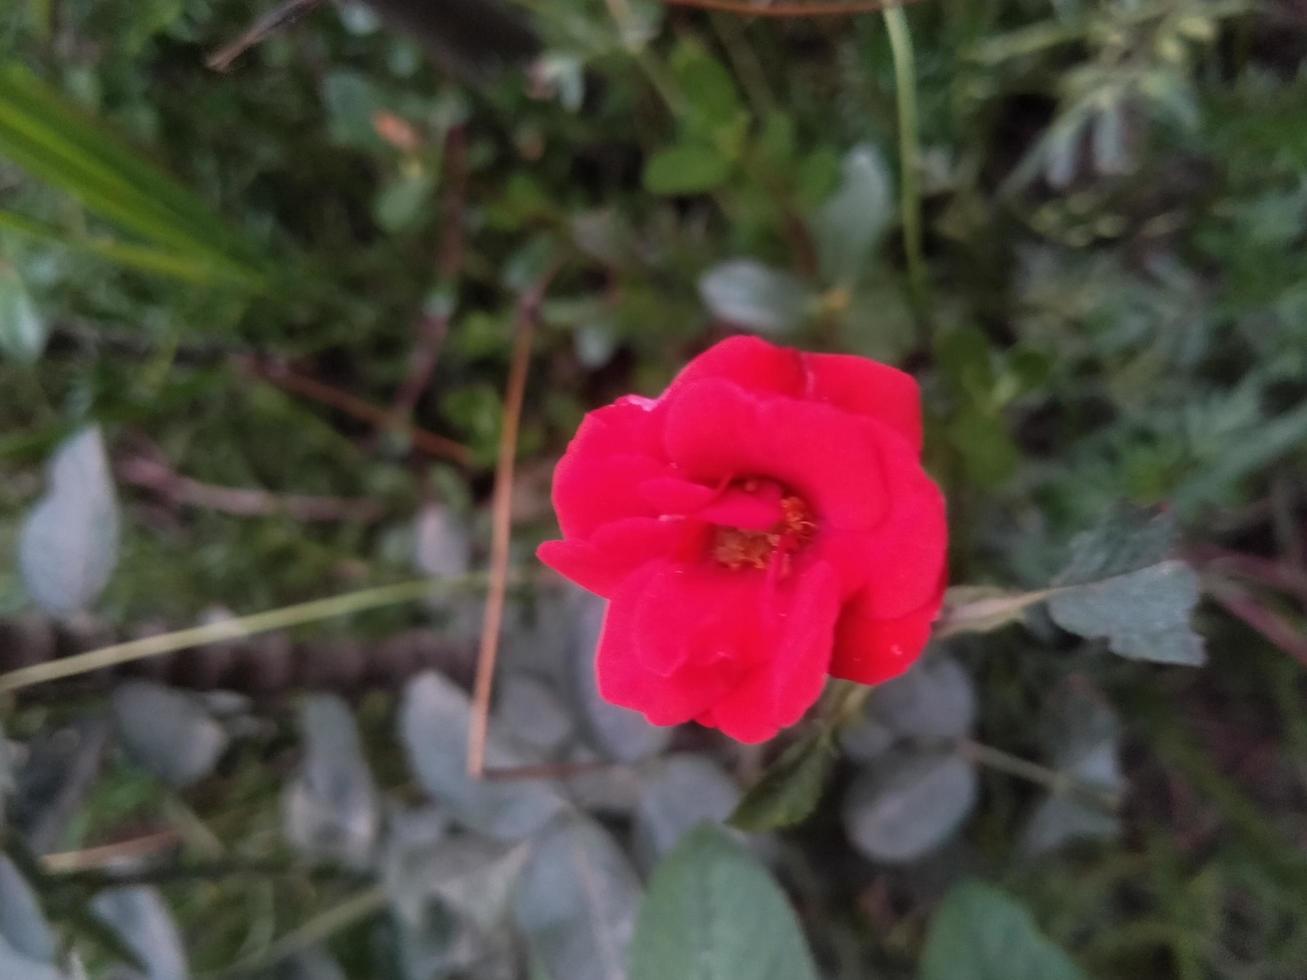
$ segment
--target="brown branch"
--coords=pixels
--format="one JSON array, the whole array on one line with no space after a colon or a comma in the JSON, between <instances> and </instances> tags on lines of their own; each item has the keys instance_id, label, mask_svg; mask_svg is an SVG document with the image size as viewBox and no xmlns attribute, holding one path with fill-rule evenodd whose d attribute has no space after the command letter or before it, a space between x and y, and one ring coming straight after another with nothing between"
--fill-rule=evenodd
<instances>
[{"instance_id":1,"label":"brown branch","mask_svg":"<svg viewBox=\"0 0 1307 980\"><path fill-rule=\"evenodd\" d=\"M706 10L743 16L752 16L782 19L794 19L810 17L833 17L882 12L890 8L910 5L922 0L848 0L844 2L813 2L809 3L785 2L763 6L744 0L661 0L666 5Z\"/></svg>"},{"instance_id":2,"label":"brown branch","mask_svg":"<svg viewBox=\"0 0 1307 980\"><path fill-rule=\"evenodd\" d=\"M276 31L292 24L320 4L322 0L287 0L268 12L258 17L247 30L231 42L213 53L206 60L206 66L215 71L226 72L235 60L252 47L260 43Z\"/></svg>"},{"instance_id":3,"label":"brown branch","mask_svg":"<svg viewBox=\"0 0 1307 980\"><path fill-rule=\"evenodd\" d=\"M1223 581L1209 579L1206 583L1206 591L1222 608L1260 634L1274 646L1298 660L1302 665L1307 666L1307 635L1282 615L1258 602L1255 597L1239 588Z\"/></svg>"},{"instance_id":4,"label":"brown branch","mask_svg":"<svg viewBox=\"0 0 1307 980\"><path fill-rule=\"evenodd\" d=\"M249 373L287 391L332 407L346 414L382 429L399 429L407 435L415 448L435 457L449 459L460 465L469 465L472 453L467 447L453 440L406 423L392 413L361 398L312 378L294 373L282 364L264 361L251 357L236 357L235 362Z\"/></svg>"},{"instance_id":5,"label":"brown branch","mask_svg":"<svg viewBox=\"0 0 1307 980\"><path fill-rule=\"evenodd\" d=\"M446 135L444 153L445 190L441 208L444 232L438 249L436 262L437 280L439 287L452 293L442 310L422 317L419 325L417 342L410 357L407 375L393 402L393 410L396 415L407 417L412 415L435 370L448 330L454 300L452 294L462 269L464 250L464 222L468 177L466 132L462 126L453 126Z\"/></svg>"},{"instance_id":6,"label":"brown branch","mask_svg":"<svg viewBox=\"0 0 1307 980\"><path fill-rule=\"evenodd\" d=\"M504 403L492 507L492 537L489 587L485 606L469 726L467 768L470 775L479 779L485 775L485 754L491 701L508 577L511 529L513 477L519 427L533 342L544 292L558 269L554 265L521 296L518 305L517 326Z\"/></svg>"},{"instance_id":7,"label":"brown branch","mask_svg":"<svg viewBox=\"0 0 1307 980\"><path fill-rule=\"evenodd\" d=\"M308 522L352 521L372 522L383 516L384 511L376 501L315 495L277 494L266 490L221 486L195 480L178 473L161 458L143 454L122 459L116 468L117 475L127 483L153 491L174 503L240 516L255 517L284 515L294 520Z\"/></svg>"},{"instance_id":8,"label":"brown branch","mask_svg":"<svg viewBox=\"0 0 1307 980\"><path fill-rule=\"evenodd\" d=\"M485 780L507 782L546 779L564 779L622 767L620 763L603 760L586 762L562 762L527 765L503 769L483 769L481 775Z\"/></svg>"},{"instance_id":9,"label":"brown branch","mask_svg":"<svg viewBox=\"0 0 1307 980\"><path fill-rule=\"evenodd\" d=\"M127 840L78 850L48 854L42 857L41 862L47 873L65 874L119 866L122 862L152 857L173 849L181 843L181 837L175 829L166 829L158 832Z\"/></svg>"},{"instance_id":10,"label":"brown branch","mask_svg":"<svg viewBox=\"0 0 1307 980\"><path fill-rule=\"evenodd\" d=\"M1293 594L1307 602L1307 573L1293 564L1246 553L1210 546L1202 546L1191 551L1188 557L1200 567L1209 567L1224 573L1231 573L1275 589Z\"/></svg>"}]
</instances>

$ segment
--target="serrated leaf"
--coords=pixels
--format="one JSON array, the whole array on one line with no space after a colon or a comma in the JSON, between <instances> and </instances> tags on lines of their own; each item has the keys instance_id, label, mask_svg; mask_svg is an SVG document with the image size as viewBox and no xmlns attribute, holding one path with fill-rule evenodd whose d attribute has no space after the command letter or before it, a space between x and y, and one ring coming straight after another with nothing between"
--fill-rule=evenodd
<instances>
[{"instance_id":1,"label":"serrated leaf","mask_svg":"<svg viewBox=\"0 0 1307 980\"><path fill-rule=\"evenodd\" d=\"M936 653L922 659L904 675L876 688L870 698L871 709L891 730L902 736L925 738L960 738L970 733L976 721L976 695L970 674L954 659L944 654Z\"/></svg>"},{"instance_id":2,"label":"serrated leaf","mask_svg":"<svg viewBox=\"0 0 1307 980\"><path fill-rule=\"evenodd\" d=\"M111 696L111 708L117 730L126 750L138 764L169 784L180 788L194 784L211 772L228 745L228 737L222 725L213 718L196 696L147 681L128 681L117 686Z\"/></svg>"},{"instance_id":3,"label":"serrated leaf","mask_svg":"<svg viewBox=\"0 0 1307 980\"><path fill-rule=\"evenodd\" d=\"M150 887L133 886L109 889L98 893L91 902L91 911L121 938L145 968L144 980L187 980L189 975L180 935L166 904L158 890Z\"/></svg>"},{"instance_id":4,"label":"serrated leaf","mask_svg":"<svg viewBox=\"0 0 1307 980\"><path fill-rule=\"evenodd\" d=\"M862 144L849 151L842 163L840 185L834 194L820 209L813 222L821 272L830 285L850 288L859 281L872 251L883 235L893 216L894 210L892 181L879 151L871 144Z\"/></svg>"},{"instance_id":5,"label":"serrated leaf","mask_svg":"<svg viewBox=\"0 0 1307 980\"><path fill-rule=\"evenodd\" d=\"M1111 650L1124 657L1181 665L1201 665L1205 660L1203 640L1191 629L1190 620L1200 596L1199 580L1195 571L1183 562L1173 560L1099 582L1058 591L1050 598L1048 608L1053 620L1062 628L1083 637L1106 639Z\"/></svg>"},{"instance_id":6,"label":"serrated leaf","mask_svg":"<svg viewBox=\"0 0 1307 980\"><path fill-rule=\"evenodd\" d=\"M0 938L15 955L37 963L54 964L57 953L55 937L41 910L35 893L8 857L0 853Z\"/></svg>"},{"instance_id":7,"label":"serrated leaf","mask_svg":"<svg viewBox=\"0 0 1307 980\"><path fill-rule=\"evenodd\" d=\"M300 706L300 729L305 743L305 757L296 776L287 786L282 806L284 832L290 843L309 856L329 858L357 868L367 864L377 837L380 820L378 796L372 775L362 751L357 728L347 703L333 695L310 695Z\"/></svg>"},{"instance_id":8,"label":"serrated leaf","mask_svg":"<svg viewBox=\"0 0 1307 980\"><path fill-rule=\"evenodd\" d=\"M804 283L795 276L749 259L736 259L718 264L700 278L698 286L701 298L716 318L764 334L781 334L791 330L802 322L811 304L811 295Z\"/></svg>"},{"instance_id":9,"label":"serrated leaf","mask_svg":"<svg viewBox=\"0 0 1307 980\"><path fill-rule=\"evenodd\" d=\"M47 492L27 515L21 532L19 554L23 580L30 595L46 611L56 615L67 615L87 608L99 597L117 564L119 541L119 513L107 455L99 427L94 425L66 439L56 450L47 469Z\"/></svg>"},{"instance_id":10,"label":"serrated leaf","mask_svg":"<svg viewBox=\"0 0 1307 980\"><path fill-rule=\"evenodd\" d=\"M415 775L430 797L445 805L453 816L470 829L500 840L517 840L539 830L564 808L565 802L553 786L539 781L480 781L470 778L466 767L467 736L470 707L467 695L445 678L429 671L408 683L400 716L400 733ZM534 762L508 744L492 730L487 741L486 756L488 768L512 768Z\"/></svg>"},{"instance_id":11,"label":"serrated leaf","mask_svg":"<svg viewBox=\"0 0 1307 980\"><path fill-rule=\"evenodd\" d=\"M651 193L665 195L689 195L707 192L723 184L731 174L732 162L722 151L708 144L686 143L671 146L655 153L646 163L643 176L644 187Z\"/></svg>"},{"instance_id":12,"label":"serrated leaf","mask_svg":"<svg viewBox=\"0 0 1307 980\"><path fill-rule=\"evenodd\" d=\"M655 871L640 911L636 935L631 948L630 980L816 980L816 969L797 921L783 893L753 856L718 828L703 827L690 834Z\"/></svg>"},{"instance_id":13,"label":"serrated leaf","mask_svg":"<svg viewBox=\"0 0 1307 980\"><path fill-rule=\"evenodd\" d=\"M17 270L0 261L0 354L20 363L29 364L36 362L44 349L48 333L46 323L35 307Z\"/></svg>"},{"instance_id":14,"label":"serrated leaf","mask_svg":"<svg viewBox=\"0 0 1307 980\"><path fill-rule=\"evenodd\" d=\"M586 817L570 816L556 822L535 842L533 853L517 889L514 906L514 918L531 949L551 976L573 980L626 980L627 958L640 898L640 882L626 857L607 832Z\"/></svg>"},{"instance_id":15,"label":"serrated leaf","mask_svg":"<svg viewBox=\"0 0 1307 980\"><path fill-rule=\"evenodd\" d=\"M800 823L814 811L821 798L835 761L833 738L829 730L823 728L810 734L787 748L747 793L729 820L730 825L753 832L761 832Z\"/></svg>"},{"instance_id":16,"label":"serrated leaf","mask_svg":"<svg viewBox=\"0 0 1307 980\"><path fill-rule=\"evenodd\" d=\"M599 694L595 658L607 603L600 598L578 591L567 600L564 611L568 618L569 648L564 659L577 709L590 740L607 758L630 764L657 755L665 749L673 734L673 728L652 725L639 713L607 701Z\"/></svg>"},{"instance_id":17,"label":"serrated leaf","mask_svg":"<svg viewBox=\"0 0 1307 980\"><path fill-rule=\"evenodd\" d=\"M979 781L973 763L955 752L931 750L891 755L859 775L850 787L841 810L846 834L854 847L872 859L888 863L912 862L940 846L957 831L976 805Z\"/></svg>"},{"instance_id":18,"label":"serrated leaf","mask_svg":"<svg viewBox=\"0 0 1307 980\"><path fill-rule=\"evenodd\" d=\"M1041 933L1029 911L1002 892L980 882L965 882L952 890L936 912L931 923L922 961L921 980L1084 980L1084 974L1065 952Z\"/></svg>"},{"instance_id":19,"label":"serrated leaf","mask_svg":"<svg viewBox=\"0 0 1307 980\"><path fill-rule=\"evenodd\" d=\"M707 757L689 754L677 754L652 762L643 768L633 821L633 832L636 854L643 867L649 867L678 844L693 828L703 823L720 823L729 817L740 801L740 789L733 779L718 765Z\"/></svg>"},{"instance_id":20,"label":"serrated leaf","mask_svg":"<svg viewBox=\"0 0 1307 980\"><path fill-rule=\"evenodd\" d=\"M1154 508L1140 508L1129 505L1119 505L1096 527L1076 536L1071 543L1071 560L1052 584L1058 587L1088 584L1142 569L1160 562L1167 558L1175 544L1176 528L1174 514Z\"/></svg>"}]
</instances>

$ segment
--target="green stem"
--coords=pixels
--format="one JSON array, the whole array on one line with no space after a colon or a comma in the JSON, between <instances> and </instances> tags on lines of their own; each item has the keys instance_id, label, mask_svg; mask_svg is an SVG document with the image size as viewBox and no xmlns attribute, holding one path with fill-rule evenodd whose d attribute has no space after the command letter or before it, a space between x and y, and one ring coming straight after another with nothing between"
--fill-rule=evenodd
<instances>
[{"instance_id":1,"label":"green stem","mask_svg":"<svg viewBox=\"0 0 1307 980\"><path fill-rule=\"evenodd\" d=\"M0 694L37 684L211 643L241 638L399 603L415 601L439 592L485 584L485 574L478 574L437 580L424 579L377 587L216 622L112 645L77 655L0 674Z\"/></svg>"},{"instance_id":2,"label":"green stem","mask_svg":"<svg viewBox=\"0 0 1307 980\"><path fill-rule=\"evenodd\" d=\"M217 973L206 975L214 979L244 977L268 969L296 954L325 942L335 934L369 919L385 909L388 899L384 888L378 885L365 889L308 921L275 942L264 951Z\"/></svg>"},{"instance_id":3,"label":"green stem","mask_svg":"<svg viewBox=\"0 0 1307 980\"><path fill-rule=\"evenodd\" d=\"M918 179L920 155L913 46L905 12L900 6L891 6L882 11L892 52L895 77L900 161L900 192L904 245L913 300L919 314L928 308L927 280L924 260L921 209Z\"/></svg>"},{"instance_id":4,"label":"green stem","mask_svg":"<svg viewBox=\"0 0 1307 980\"><path fill-rule=\"evenodd\" d=\"M1109 812L1116 812L1122 803L1119 794L1106 788L1083 781L1067 773L1058 771L991 746L967 738L959 742L959 749L964 756L981 765L1028 781L1044 787L1054 794L1070 794L1075 795Z\"/></svg>"}]
</instances>

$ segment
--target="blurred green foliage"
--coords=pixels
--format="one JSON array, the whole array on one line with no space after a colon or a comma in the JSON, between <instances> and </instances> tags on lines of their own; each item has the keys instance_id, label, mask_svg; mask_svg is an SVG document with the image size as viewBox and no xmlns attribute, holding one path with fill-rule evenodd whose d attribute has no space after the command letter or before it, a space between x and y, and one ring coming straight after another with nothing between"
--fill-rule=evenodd
<instances>
[{"instance_id":1,"label":"blurred green foliage","mask_svg":"<svg viewBox=\"0 0 1307 980\"><path fill-rule=\"evenodd\" d=\"M1062 968L1062 946L1091 977L1296 979L1307 961L1302 839L1307 801L1307 693L1291 639L1303 635L1307 441L1307 128L1307 16L1298 4L1220 0L927 0L907 11L915 55L928 304L913 303L904 255L893 56L879 16L751 21L637 0L519 0L543 47L531 63L490 74L431 60L423 42L357 3L323 5L216 74L204 60L266 10L246 0L16 0L0 13L0 543L16 556L22 523L45 491L42 467L68 435L99 424L114 462L123 514L117 569L94 609L100 623L123 634L274 606L409 576L422 569L415 516L434 501L470 533L478 562L519 298L548 274L520 444L517 563L551 530L546 474L584 411L628 391L654 393L687 357L732 328L753 329L792 345L882 357L921 378L928 417L927 459L950 498L953 581L1041 588L1067 563L1069 542L1123 500L1170 508L1192 553L1236 552L1278 570L1220 593L1218 564L1201 567L1209 593L1288 628L1268 638L1205 606L1210 665L1199 672L1115 660L1033 612L1028 630L951 641L978 693L974 739L1125 793L1119 821L1047 812L1053 796L987 768L963 830L911 865L885 864L844 839L839 804L825 805L772 856L829 976L952 977L939 963L965 935L968 902L1019 931ZM268 950L276 937L344 906L331 949L352 976L398 976L421 960L415 922L373 922L355 872L325 873L286 849L277 808L297 742L293 714L280 702L238 719L220 770L190 789L167 789L117 754L52 848L69 851L167 826L195 860L274 865L275 874L164 883L195 969L217 969ZM354 707L377 783L406 804L421 796L395 745L395 699L376 693ZM47 910L96 967L114 948L83 912L84 884L49 873L35 882ZM104 691L25 699L4 730L29 749L69 720L101 711ZM465 609L391 609L307 633L383 635L414 623L468 641ZM1116 710L1090 712L1081 743L1038 724L1070 679ZM874 713L837 770L832 801L869 778L883 753ZM543 599L534 634L528 609L509 641L542 657L561 642ZM13 617L33 609L15 560L0 565L0 612ZM965 870L1000 883L1004 893L967 884L942 906L949 918L927 942L927 917ZM467 466L423 452L415 428L465 445ZM751 759L687 735L687 747L750 771ZM285 502L293 494L326 505L330 519L307 521ZM254 513L241 511L217 489L255 491ZM445 918L446 953L468 937ZM604 816L625 834L630 812ZM454 958L439 970L485 970ZM620 866L626 902L636 873Z\"/></svg>"}]
</instances>

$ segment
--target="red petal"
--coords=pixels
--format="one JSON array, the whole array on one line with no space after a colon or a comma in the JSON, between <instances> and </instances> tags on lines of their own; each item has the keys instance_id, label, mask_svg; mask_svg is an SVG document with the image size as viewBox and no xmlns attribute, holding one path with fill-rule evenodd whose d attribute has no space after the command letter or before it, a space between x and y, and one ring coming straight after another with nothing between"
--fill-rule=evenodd
<instances>
[{"instance_id":1,"label":"red petal","mask_svg":"<svg viewBox=\"0 0 1307 980\"><path fill-rule=\"evenodd\" d=\"M840 354L803 354L802 359L808 373L806 396L833 404L848 411L874 418L892 428L907 440L918 455L922 447L923 427L919 386L911 376L891 366L860 356Z\"/></svg>"},{"instance_id":2,"label":"red petal","mask_svg":"<svg viewBox=\"0 0 1307 980\"><path fill-rule=\"evenodd\" d=\"M680 521L669 521L652 518L630 518L617 521L600 528L588 539L574 539L544 542L537 550L537 555L542 562L582 587L602 596L611 597L630 573L651 560L677 554L687 547L687 538L697 530Z\"/></svg>"},{"instance_id":3,"label":"red petal","mask_svg":"<svg viewBox=\"0 0 1307 980\"><path fill-rule=\"evenodd\" d=\"M773 478L800 494L815 511L817 521L830 527L853 530L874 528L884 515L886 503L880 458L866 431L867 422L828 405L777 397L759 399L731 382L709 380L683 386L668 402L664 435L667 454L693 478L706 482L750 476Z\"/></svg>"},{"instance_id":4,"label":"red petal","mask_svg":"<svg viewBox=\"0 0 1307 980\"><path fill-rule=\"evenodd\" d=\"M660 514L681 515L692 513L707 505L718 496L719 491L717 487L705 485L674 477L662 476L642 482L639 489L644 500Z\"/></svg>"},{"instance_id":5,"label":"red petal","mask_svg":"<svg viewBox=\"0 0 1307 980\"><path fill-rule=\"evenodd\" d=\"M667 678L651 672L646 665L649 647L688 641L695 625L674 609L665 609L662 623L652 634L646 631L651 619L644 607L657 579L668 571L665 563L652 562L627 578L609 605L597 658L598 685L601 695L612 703L642 712L651 723L662 725L679 724L700 716L738 683L741 668L722 659L705 666L692 665Z\"/></svg>"},{"instance_id":6,"label":"red petal","mask_svg":"<svg viewBox=\"0 0 1307 980\"><path fill-rule=\"evenodd\" d=\"M693 518L717 525L755 531L765 531L775 526L782 520L781 493L780 486L769 481L751 492L733 486L724 491L711 503L695 512Z\"/></svg>"},{"instance_id":7,"label":"red petal","mask_svg":"<svg viewBox=\"0 0 1307 980\"><path fill-rule=\"evenodd\" d=\"M798 396L803 394L805 374L799 351L773 345L753 336L742 335L728 338L716 344L689 362L669 385L665 397L681 387L703 380L716 379L732 381L751 391Z\"/></svg>"},{"instance_id":8,"label":"red petal","mask_svg":"<svg viewBox=\"0 0 1307 980\"><path fill-rule=\"evenodd\" d=\"M830 667L830 675L865 684L879 684L902 674L916 661L929 640L932 624L938 614L943 593L929 603L901 617L893 619L876 619L865 616L865 608L859 604L845 610L837 626L834 655Z\"/></svg>"},{"instance_id":9,"label":"red petal","mask_svg":"<svg viewBox=\"0 0 1307 980\"><path fill-rule=\"evenodd\" d=\"M826 680L839 604L839 590L833 570L825 564L813 566L796 582L791 596L777 599L788 603L788 610L774 610L775 644L768 661L751 670L745 681L698 720L750 745L774 737L779 730L798 722L818 698Z\"/></svg>"}]
</instances>

